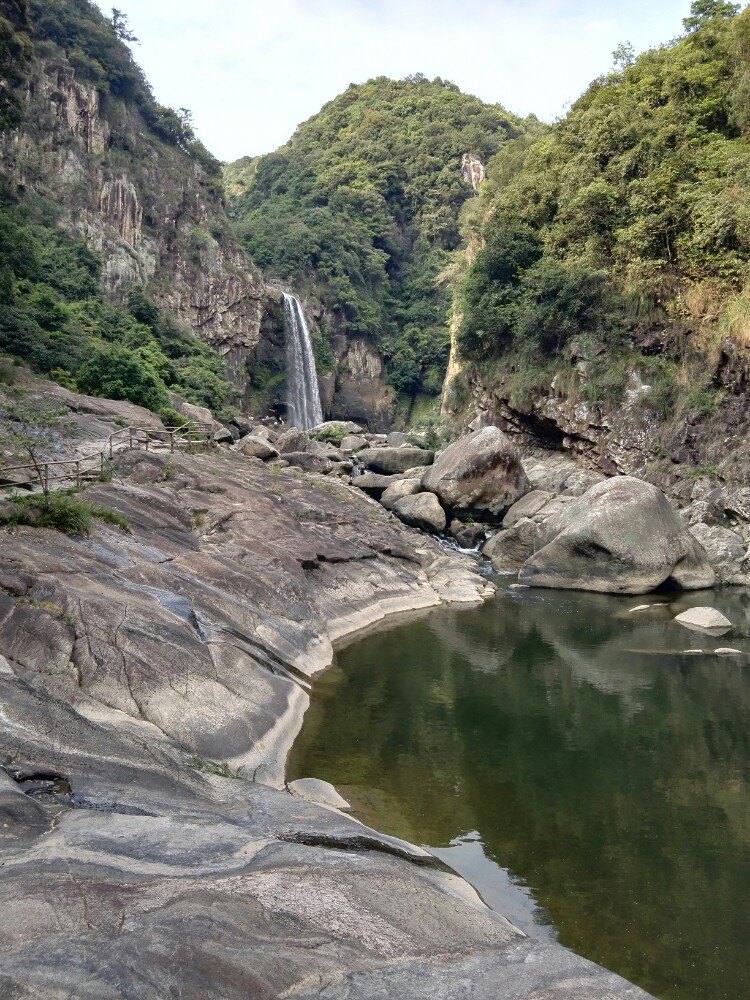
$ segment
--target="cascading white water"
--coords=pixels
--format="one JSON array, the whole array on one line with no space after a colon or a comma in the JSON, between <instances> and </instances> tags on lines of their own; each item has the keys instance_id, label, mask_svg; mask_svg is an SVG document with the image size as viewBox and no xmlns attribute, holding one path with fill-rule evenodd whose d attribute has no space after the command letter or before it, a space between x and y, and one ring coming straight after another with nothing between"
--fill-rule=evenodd
<instances>
[{"instance_id":1,"label":"cascading white water","mask_svg":"<svg viewBox=\"0 0 750 1000\"><path fill-rule=\"evenodd\" d=\"M301 429L306 430L322 422L323 418L315 362L310 334L301 305L294 296L284 292L286 330L287 404L289 422Z\"/></svg>"}]
</instances>

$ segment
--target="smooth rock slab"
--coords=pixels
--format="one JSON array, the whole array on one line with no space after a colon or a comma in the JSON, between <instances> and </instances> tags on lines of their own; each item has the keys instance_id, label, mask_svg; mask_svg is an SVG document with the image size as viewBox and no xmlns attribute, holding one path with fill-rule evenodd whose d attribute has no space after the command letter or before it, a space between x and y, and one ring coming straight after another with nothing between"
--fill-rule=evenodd
<instances>
[{"instance_id":1,"label":"smooth rock slab","mask_svg":"<svg viewBox=\"0 0 750 1000\"><path fill-rule=\"evenodd\" d=\"M732 623L720 612L716 609L709 607L696 607L688 610L675 617L675 621L687 626L708 629L728 629L732 627Z\"/></svg>"},{"instance_id":2,"label":"smooth rock slab","mask_svg":"<svg viewBox=\"0 0 750 1000\"><path fill-rule=\"evenodd\" d=\"M351 809L351 805L340 795L332 784L321 779L311 778L301 778L287 784L288 791L292 794L316 804L344 811Z\"/></svg>"}]
</instances>

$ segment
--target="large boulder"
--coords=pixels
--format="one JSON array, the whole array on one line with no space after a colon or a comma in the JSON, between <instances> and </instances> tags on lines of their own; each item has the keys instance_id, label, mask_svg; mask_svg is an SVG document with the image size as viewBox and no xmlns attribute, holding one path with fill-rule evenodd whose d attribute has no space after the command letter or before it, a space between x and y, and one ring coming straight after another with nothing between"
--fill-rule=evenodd
<instances>
[{"instance_id":1,"label":"large boulder","mask_svg":"<svg viewBox=\"0 0 750 1000\"><path fill-rule=\"evenodd\" d=\"M433 461L435 453L423 449L408 447L399 447L367 448L358 453L359 461L374 472L385 474L396 474L403 473L416 466L429 466Z\"/></svg>"},{"instance_id":2,"label":"large boulder","mask_svg":"<svg viewBox=\"0 0 750 1000\"><path fill-rule=\"evenodd\" d=\"M483 554L491 560L493 568L501 572L517 572L533 553L539 527L535 522L529 519L521 519L510 528L498 532L489 539L482 549Z\"/></svg>"},{"instance_id":3,"label":"large boulder","mask_svg":"<svg viewBox=\"0 0 750 1000\"><path fill-rule=\"evenodd\" d=\"M720 583L738 585L750 585L750 560L747 546L741 536L735 531L719 525L710 525L699 522L690 526L690 531L703 547Z\"/></svg>"},{"instance_id":4,"label":"large boulder","mask_svg":"<svg viewBox=\"0 0 750 1000\"><path fill-rule=\"evenodd\" d=\"M291 452L283 454L284 460L290 464L305 471L313 473L327 474L333 470L333 464L329 457L308 452Z\"/></svg>"},{"instance_id":5,"label":"large boulder","mask_svg":"<svg viewBox=\"0 0 750 1000\"><path fill-rule=\"evenodd\" d=\"M396 481L385 490L380 499L381 504L387 509L392 509L395 504L400 500L406 497L416 495L422 491L421 480L417 479L401 479Z\"/></svg>"},{"instance_id":6,"label":"large boulder","mask_svg":"<svg viewBox=\"0 0 750 1000\"><path fill-rule=\"evenodd\" d=\"M373 498L378 499L382 496L389 487L395 483L402 481L402 477L398 476L387 476L375 473L366 473L352 478L352 484Z\"/></svg>"},{"instance_id":7,"label":"large boulder","mask_svg":"<svg viewBox=\"0 0 750 1000\"><path fill-rule=\"evenodd\" d=\"M260 459L266 461L269 459L278 457L278 450L268 441L254 435L246 435L232 446L233 450L237 451L246 456Z\"/></svg>"},{"instance_id":8,"label":"large boulder","mask_svg":"<svg viewBox=\"0 0 750 1000\"><path fill-rule=\"evenodd\" d=\"M367 439L363 436L359 435L346 434L341 440L340 447L342 451L352 453L358 452L367 447L368 443Z\"/></svg>"},{"instance_id":9,"label":"large boulder","mask_svg":"<svg viewBox=\"0 0 750 1000\"><path fill-rule=\"evenodd\" d=\"M360 425L351 421L340 421L335 420L323 422L309 430L310 435L322 440L334 440L338 442L346 435L354 435L359 434L364 430Z\"/></svg>"},{"instance_id":10,"label":"large boulder","mask_svg":"<svg viewBox=\"0 0 750 1000\"><path fill-rule=\"evenodd\" d=\"M521 464L517 452L507 437L497 428L490 425L452 443L437 459L423 477L423 488L437 495L445 506L454 511L484 511L496 517L505 512L532 488Z\"/></svg>"},{"instance_id":11,"label":"large boulder","mask_svg":"<svg viewBox=\"0 0 750 1000\"><path fill-rule=\"evenodd\" d=\"M549 492L540 490L533 490L522 498L511 507L505 515L503 522L503 528L511 528L519 521L525 518L532 518L545 508L553 498L553 494Z\"/></svg>"},{"instance_id":12,"label":"large boulder","mask_svg":"<svg viewBox=\"0 0 750 1000\"><path fill-rule=\"evenodd\" d=\"M281 434L275 441L275 445L280 454L307 452L310 448L310 437L306 432L295 427L290 427Z\"/></svg>"},{"instance_id":13,"label":"large boulder","mask_svg":"<svg viewBox=\"0 0 750 1000\"><path fill-rule=\"evenodd\" d=\"M392 509L394 514L402 521L408 525L436 533L442 533L446 530L447 521L445 512L435 496L429 493L420 493L420 494L403 498L396 503Z\"/></svg>"},{"instance_id":14,"label":"large boulder","mask_svg":"<svg viewBox=\"0 0 750 1000\"><path fill-rule=\"evenodd\" d=\"M631 477L618 477L596 485L541 526L535 552L524 564L519 575L519 582L528 586L633 594L646 593L666 583L689 591L713 586L716 577L703 548L684 526L662 492L652 485Z\"/></svg>"}]
</instances>

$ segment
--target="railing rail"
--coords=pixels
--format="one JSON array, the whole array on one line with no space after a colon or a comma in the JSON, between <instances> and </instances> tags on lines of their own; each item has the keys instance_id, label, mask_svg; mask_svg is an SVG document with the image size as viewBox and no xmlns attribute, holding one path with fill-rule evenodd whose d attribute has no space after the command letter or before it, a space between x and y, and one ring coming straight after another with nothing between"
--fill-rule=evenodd
<instances>
[{"instance_id":1,"label":"railing rail","mask_svg":"<svg viewBox=\"0 0 750 1000\"><path fill-rule=\"evenodd\" d=\"M211 425L192 421L183 425L167 427L163 430L134 426L121 428L111 434L101 450L74 459L54 461L43 461L12 466L0 466L0 490L15 488L32 488L37 484L47 493L52 483L74 482L78 488L91 477L105 475L105 465L109 464L117 451L143 450L149 451L151 446L167 446L170 452L187 447L209 445L214 437ZM22 478L7 479L14 473L29 474ZM60 468L70 471L57 473Z\"/></svg>"}]
</instances>

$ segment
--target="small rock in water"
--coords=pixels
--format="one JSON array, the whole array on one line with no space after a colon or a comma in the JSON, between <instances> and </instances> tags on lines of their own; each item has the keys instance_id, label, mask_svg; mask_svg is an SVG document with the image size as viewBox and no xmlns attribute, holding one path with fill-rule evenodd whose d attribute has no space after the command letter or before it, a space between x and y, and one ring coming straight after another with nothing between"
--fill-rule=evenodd
<instances>
[{"instance_id":1,"label":"small rock in water","mask_svg":"<svg viewBox=\"0 0 750 1000\"><path fill-rule=\"evenodd\" d=\"M629 609L629 613L634 613L643 611L649 609L655 605L649 604L643 604Z\"/></svg>"},{"instance_id":2,"label":"small rock in water","mask_svg":"<svg viewBox=\"0 0 750 1000\"><path fill-rule=\"evenodd\" d=\"M675 621L689 627L696 627L706 629L728 629L732 627L732 623L720 612L716 609L709 607L694 607L676 616Z\"/></svg>"},{"instance_id":3,"label":"small rock in water","mask_svg":"<svg viewBox=\"0 0 750 1000\"><path fill-rule=\"evenodd\" d=\"M714 650L715 655L743 655L741 650L729 647L721 647Z\"/></svg>"},{"instance_id":4,"label":"small rock in water","mask_svg":"<svg viewBox=\"0 0 750 1000\"><path fill-rule=\"evenodd\" d=\"M313 803L341 810L350 810L351 806L336 790L332 784L321 779L311 778L302 778L291 782L286 786L290 793Z\"/></svg>"},{"instance_id":5,"label":"small rock in water","mask_svg":"<svg viewBox=\"0 0 750 1000\"><path fill-rule=\"evenodd\" d=\"M702 655L705 651L701 649L688 649L683 651L684 654L689 655Z\"/></svg>"}]
</instances>

